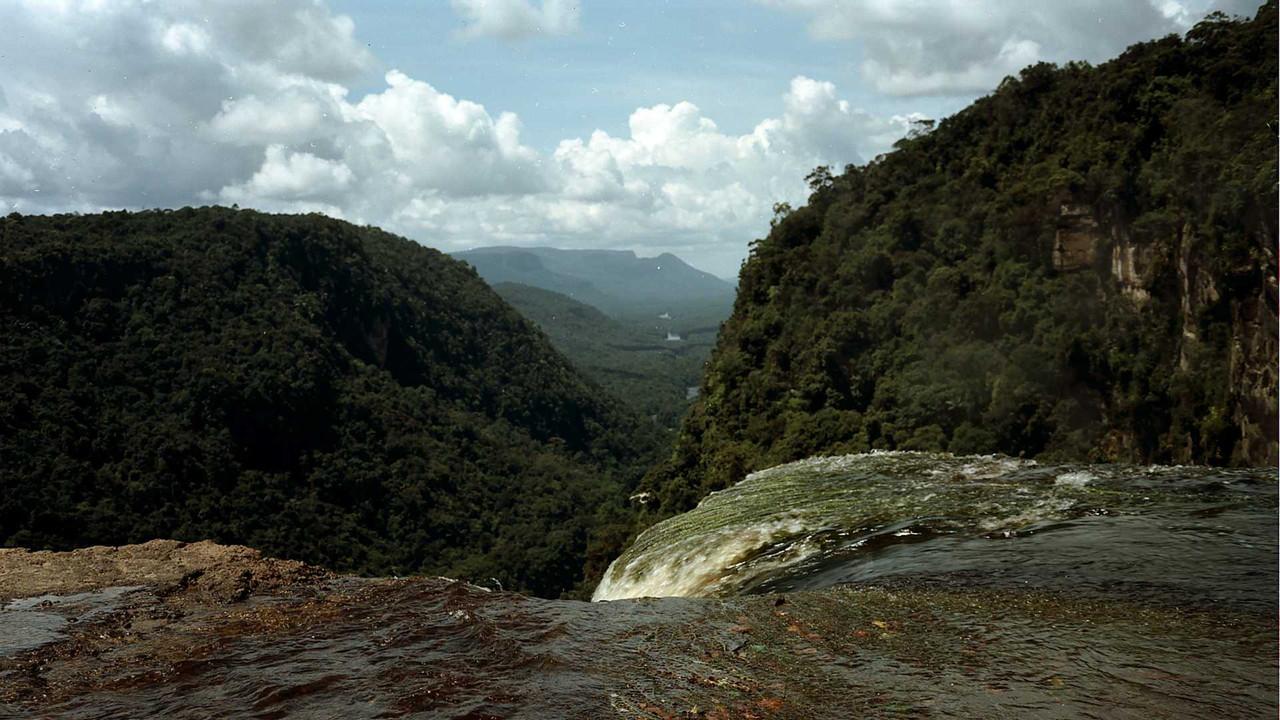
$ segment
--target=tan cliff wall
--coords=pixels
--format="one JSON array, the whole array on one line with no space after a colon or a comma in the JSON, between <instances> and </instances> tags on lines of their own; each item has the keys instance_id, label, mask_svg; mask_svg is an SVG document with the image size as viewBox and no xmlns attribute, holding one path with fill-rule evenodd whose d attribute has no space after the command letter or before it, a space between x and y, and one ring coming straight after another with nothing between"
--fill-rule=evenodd
<instances>
[{"instance_id":1,"label":"tan cliff wall","mask_svg":"<svg viewBox=\"0 0 1280 720\"><path fill-rule=\"evenodd\" d=\"M1277 465L1280 461L1280 444L1277 439L1280 428L1278 386L1280 375L1277 371L1278 347L1277 338L1280 327L1277 316L1278 298L1276 274L1268 274L1260 293L1232 307L1232 340L1229 365L1230 386L1234 399L1231 420L1240 427L1241 437L1233 460L1243 463ZM1276 268L1275 245L1269 243L1264 246L1269 255L1269 267Z\"/></svg>"},{"instance_id":2,"label":"tan cliff wall","mask_svg":"<svg viewBox=\"0 0 1280 720\"><path fill-rule=\"evenodd\" d=\"M1225 299L1215 274L1207 269L1208 259L1201 240L1190 223L1182 223L1171 236L1138 241L1118 214L1099 210L1084 202L1063 202L1060 207L1052 254L1053 267L1060 273L1102 269L1098 258L1109 258L1106 269L1120 296L1128 299L1137 312L1160 312L1150 305L1154 294L1174 288L1178 331L1177 367L1181 372L1224 373L1227 386L1225 407L1213 408L1222 421L1238 428L1239 435L1229 460L1234 464L1280 465L1280 412L1278 361L1280 357L1277 276L1268 270L1261 291L1248 297L1225 297L1230 319L1230 337L1225 348L1212 347L1213 339L1202 337L1199 319ZM1134 439L1117 430L1107 437L1107 454L1120 461L1133 452ZM1252 239L1263 252L1263 269L1276 267L1275 245L1267 228L1261 225ZM1190 463L1195 456L1191 438L1170 438L1173 447L1184 447L1177 460Z\"/></svg>"}]
</instances>

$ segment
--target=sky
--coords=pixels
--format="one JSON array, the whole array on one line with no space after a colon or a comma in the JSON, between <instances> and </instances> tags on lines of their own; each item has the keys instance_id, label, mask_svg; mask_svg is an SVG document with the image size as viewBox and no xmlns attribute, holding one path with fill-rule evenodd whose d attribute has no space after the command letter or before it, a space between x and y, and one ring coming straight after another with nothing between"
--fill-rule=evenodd
<instances>
[{"instance_id":1,"label":"sky","mask_svg":"<svg viewBox=\"0 0 1280 720\"><path fill-rule=\"evenodd\" d=\"M426 0L0 0L0 212L42 213L231 204L274 212L315 212L378 226L447 252L490 245L631 249L646 257L667 251L720 276L735 275L751 241L767 233L776 202L804 203L807 174L817 165L861 164L890 149L917 118L945 118L994 88L1006 76L1033 62L1105 61L1132 43L1184 31L1211 10L1252 16L1255 0Z\"/></svg>"}]
</instances>

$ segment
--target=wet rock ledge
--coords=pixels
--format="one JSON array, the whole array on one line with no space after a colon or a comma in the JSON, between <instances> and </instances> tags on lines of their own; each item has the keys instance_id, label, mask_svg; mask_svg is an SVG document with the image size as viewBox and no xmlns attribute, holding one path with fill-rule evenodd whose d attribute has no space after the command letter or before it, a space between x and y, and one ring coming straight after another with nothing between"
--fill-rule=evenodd
<instances>
[{"instance_id":1,"label":"wet rock ledge","mask_svg":"<svg viewBox=\"0 0 1280 720\"><path fill-rule=\"evenodd\" d=\"M1274 608L1188 607L982 586L983 577L933 576L926 581L723 599L651 599L596 603L539 599L493 591L442 578L374 579L339 576L301 563L265 558L247 547L155 541L121 548L96 547L61 553L0 550L0 718L382 718L408 716L452 718L706 718L991 717L995 716L1201 718L1274 716L1276 692L1276 619Z\"/></svg>"},{"instance_id":2,"label":"wet rock ledge","mask_svg":"<svg viewBox=\"0 0 1280 720\"><path fill-rule=\"evenodd\" d=\"M0 549L0 601L43 595L66 595L109 587L144 586L166 595L180 595L186 600L233 602L246 599L250 594L315 586L319 582L334 577L329 572L294 561L263 558L258 551L242 546L225 546L208 541L188 543L171 540L154 540L143 544L120 547L95 546L70 552L31 551L20 549Z\"/></svg>"}]
</instances>

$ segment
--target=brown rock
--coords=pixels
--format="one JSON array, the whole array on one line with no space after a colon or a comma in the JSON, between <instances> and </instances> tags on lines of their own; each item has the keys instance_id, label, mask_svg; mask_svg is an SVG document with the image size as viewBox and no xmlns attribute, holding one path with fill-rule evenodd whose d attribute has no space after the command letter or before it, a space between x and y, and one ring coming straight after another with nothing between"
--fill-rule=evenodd
<instances>
[{"instance_id":1,"label":"brown rock","mask_svg":"<svg viewBox=\"0 0 1280 720\"><path fill-rule=\"evenodd\" d=\"M0 600L48 594L62 595L109 587L130 586L151 586L164 595L194 592L222 602L238 602L256 591L301 584L311 584L331 576L327 571L294 561L263 558L258 551L246 547L221 545L208 541L189 543L172 540L154 540L146 543L121 547L95 546L71 552L32 551L20 549L0 549Z\"/></svg>"}]
</instances>

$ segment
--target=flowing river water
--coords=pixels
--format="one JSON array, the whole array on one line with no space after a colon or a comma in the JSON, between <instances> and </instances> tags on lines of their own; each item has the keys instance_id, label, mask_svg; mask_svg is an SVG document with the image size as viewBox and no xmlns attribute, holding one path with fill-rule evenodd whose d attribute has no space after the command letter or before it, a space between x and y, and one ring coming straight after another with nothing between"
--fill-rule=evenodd
<instances>
[{"instance_id":1,"label":"flowing river water","mask_svg":"<svg viewBox=\"0 0 1280 720\"><path fill-rule=\"evenodd\" d=\"M53 599L11 601L0 616L0 713L73 717L423 717L848 718L852 717L1221 718L1275 717L1277 710L1277 487L1275 470L1045 465L1007 458L903 453L875 453L804 461L763 471L648 530L611 567L591 603L528 598L439 579L378 580L335 578L316 585L254 593L232 605L176 601L172 590L117 589Z\"/></svg>"},{"instance_id":2,"label":"flowing river water","mask_svg":"<svg viewBox=\"0 0 1280 720\"><path fill-rule=\"evenodd\" d=\"M652 527L613 564L594 594L595 601L644 596L722 596L823 588L839 584L911 580L932 584L1024 587L1125 600L1220 602L1267 608L1276 603L1276 472L1182 467L1051 466L999 456L965 457L923 453L883 452L873 454L809 459L758 472L732 488L709 496L694 510Z\"/></svg>"}]
</instances>

